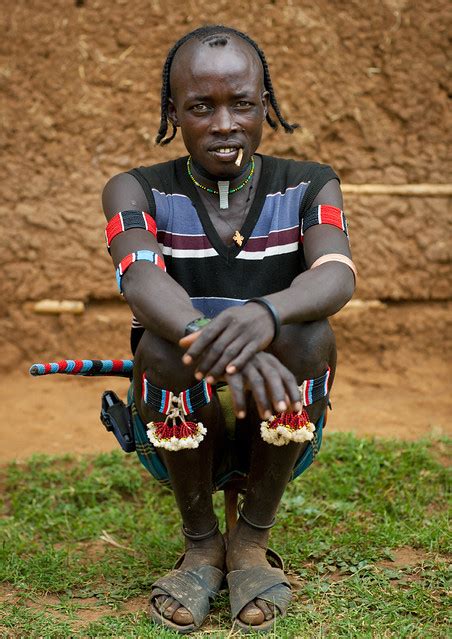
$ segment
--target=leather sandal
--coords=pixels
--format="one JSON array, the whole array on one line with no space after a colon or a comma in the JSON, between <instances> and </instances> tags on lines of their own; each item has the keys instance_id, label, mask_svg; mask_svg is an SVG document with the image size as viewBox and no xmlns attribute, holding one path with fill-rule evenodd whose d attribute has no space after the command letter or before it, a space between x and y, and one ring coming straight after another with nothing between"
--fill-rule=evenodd
<instances>
[{"instance_id":1,"label":"leather sandal","mask_svg":"<svg viewBox=\"0 0 452 639\"><path fill-rule=\"evenodd\" d=\"M156 581L152 586L149 614L153 621L181 634L187 634L199 629L204 621L210 609L212 602L220 589L224 575L223 571L213 566L204 565L188 570L175 569L165 576ZM155 605L155 599L161 595L165 595L172 598L189 611L193 618L193 623L185 626L178 624L162 615Z\"/></svg>"},{"instance_id":2,"label":"leather sandal","mask_svg":"<svg viewBox=\"0 0 452 639\"><path fill-rule=\"evenodd\" d=\"M263 633L268 632L275 627L276 619L276 613L281 617L285 616L290 601L292 596L290 583L284 573L284 566L282 557L269 547L266 552L266 556L269 566L257 566L241 570L235 570L228 573L226 577L229 590L231 613L234 624L244 635L255 632ZM273 618L258 625L246 624L238 618L244 607L256 599L260 599L274 606L275 614ZM250 521L243 511L243 501L238 508L240 516L251 527L264 530L272 527L276 523L274 518L270 524L262 525Z\"/></svg>"},{"instance_id":3,"label":"leather sandal","mask_svg":"<svg viewBox=\"0 0 452 639\"><path fill-rule=\"evenodd\" d=\"M185 557L185 552L177 561L173 570L152 584L152 590L149 602L149 615L154 622L181 634L187 634L198 630L201 626L209 612L212 602L221 588L224 578L224 571L210 565L202 565L188 570L179 568ZM156 598L163 595L172 598L189 611L193 618L193 623L186 625L178 624L162 615L155 603ZM197 540L209 538L218 532L218 521L212 530L204 534L189 533L183 526L183 532L186 537Z\"/></svg>"},{"instance_id":4,"label":"leather sandal","mask_svg":"<svg viewBox=\"0 0 452 639\"><path fill-rule=\"evenodd\" d=\"M239 619L239 615L245 606L257 598L261 599L274 606L278 613L282 618L286 613L291 597L291 586L282 569L267 566L256 566L243 570L231 571L227 576L232 619L235 625L245 634L253 632L268 632L274 627L276 617L257 625L246 624Z\"/></svg>"}]
</instances>

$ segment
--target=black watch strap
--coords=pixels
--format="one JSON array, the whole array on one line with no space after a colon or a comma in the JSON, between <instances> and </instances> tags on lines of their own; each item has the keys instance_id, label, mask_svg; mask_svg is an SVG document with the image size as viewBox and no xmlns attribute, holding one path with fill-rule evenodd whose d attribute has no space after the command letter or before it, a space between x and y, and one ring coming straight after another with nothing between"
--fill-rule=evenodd
<instances>
[{"instance_id":1,"label":"black watch strap","mask_svg":"<svg viewBox=\"0 0 452 639\"><path fill-rule=\"evenodd\" d=\"M185 328L184 335L185 336L189 335L198 331L205 327L211 320L205 317L200 317L188 323Z\"/></svg>"}]
</instances>

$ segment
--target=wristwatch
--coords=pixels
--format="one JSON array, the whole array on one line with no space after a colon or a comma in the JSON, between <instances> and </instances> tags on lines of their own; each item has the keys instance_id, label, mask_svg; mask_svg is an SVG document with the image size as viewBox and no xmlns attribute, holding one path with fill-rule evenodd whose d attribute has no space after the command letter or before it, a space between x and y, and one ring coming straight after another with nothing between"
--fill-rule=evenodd
<instances>
[{"instance_id":1,"label":"wristwatch","mask_svg":"<svg viewBox=\"0 0 452 639\"><path fill-rule=\"evenodd\" d=\"M186 325L184 333L184 336L186 336L201 330L212 320L205 317L200 317L194 320L193 320Z\"/></svg>"}]
</instances>

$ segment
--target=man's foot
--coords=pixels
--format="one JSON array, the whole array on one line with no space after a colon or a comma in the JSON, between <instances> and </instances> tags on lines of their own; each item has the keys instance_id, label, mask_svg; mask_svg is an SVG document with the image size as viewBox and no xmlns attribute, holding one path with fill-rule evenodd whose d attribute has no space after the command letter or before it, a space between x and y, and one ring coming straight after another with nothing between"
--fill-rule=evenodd
<instances>
[{"instance_id":1,"label":"man's foot","mask_svg":"<svg viewBox=\"0 0 452 639\"><path fill-rule=\"evenodd\" d=\"M228 573L235 570L244 570L255 567L270 567L266 557L269 535L269 530L260 530L253 528L239 518L237 524L229 535L226 557L226 565ZM238 616L239 620L246 625L258 626L273 619L275 615L275 607L262 599L257 598L245 605Z\"/></svg>"},{"instance_id":2,"label":"man's foot","mask_svg":"<svg viewBox=\"0 0 452 639\"><path fill-rule=\"evenodd\" d=\"M182 564L177 568L181 570L190 570L205 565L213 566L224 571L225 553L224 538L218 530L215 535L206 539L198 541L193 541L186 538L186 544L185 555ZM171 596L161 595L152 600L155 607L163 617L180 626L187 626L194 623L192 614Z\"/></svg>"}]
</instances>

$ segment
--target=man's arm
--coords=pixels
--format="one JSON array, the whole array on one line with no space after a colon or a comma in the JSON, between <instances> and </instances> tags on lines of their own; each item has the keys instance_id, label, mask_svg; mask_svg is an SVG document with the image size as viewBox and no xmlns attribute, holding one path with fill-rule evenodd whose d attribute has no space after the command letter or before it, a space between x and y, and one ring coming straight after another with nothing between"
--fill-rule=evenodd
<instances>
[{"instance_id":1,"label":"man's arm","mask_svg":"<svg viewBox=\"0 0 452 639\"><path fill-rule=\"evenodd\" d=\"M220 314L197 338L191 337L181 341L181 345L188 349L184 359L186 365L195 362L199 373L198 377L207 376L208 381L212 381L225 373L229 374L240 370L256 352L264 350L272 341L274 334L274 323L268 310L256 303L250 303L243 306L228 309ZM305 271L294 279L290 287L280 292L266 296L278 313L282 324L300 323L328 318L341 309L352 297L355 286L354 274L349 267L339 262L329 262L314 269ZM351 258L348 239L342 230L326 224L310 227L304 235L304 245L305 257L308 267L320 256L335 253ZM323 187L312 205L328 204L342 209L343 203L341 191L337 180L332 180Z\"/></svg>"},{"instance_id":2,"label":"man's arm","mask_svg":"<svg viewBox=\"0 0 452 639\"><path fill-rule=\"evenodd\" d=\"M150 262L133 262L124 274L122 284L124 295L133 313L145 328L171 342L177 343L184 334L186 325L202 314L194 308L186 291L166 273ZM245 414L246 404L244 391L246 386L255 397L262 417L272 409L277 410L278 405L288 397L294 409L298 409L299 392L294 375L278 362L276 366L271 355L266 353L259 353L249 362L242 375L236 375L229 379L234 406L238 415ZM107 221L120 211L129 210L147 211L148 205L144 192L134 177L128 174L120 174L109 181L104 189L102 197L104 211ZM142 229L131 229L116 236L111 243L110 249L115 268L126 255L139 250L150 250L162 257L160 247L152 234ZM263 380L268 391L263 393Z\"/></svg>"},{"instance_id":3,"label":"man's arm","mask_svg":"<svg viewBox=\"0 0 452 639\"><path fill-rule=\"evenodd\" d=\"M308 270L299 275L285 291L266 296L277 308L282 324L297 323L324 319L338 312L352 297L355 287L355 278L350 268L339 262L329 262L315 269L308 269L320 256L334 253L343 255L351 259L350 245L347 237L343 231L334 226L326 224L314 225L307 230L304 236L304 248L305 258ZM331 180L321 190L314 201L313 206L328 204L343 210L343 199L338 180Z\"/></svg>"},{"instance_id":4,"label":"man's arm","mask_svg":"<svg viewBox=\"0 0 452 639\"><path fill-rule=\"evenodd\" d=\"M194 308L187 293L172 277L150 262L138 261L130 265L122 279L122 287L124 296L137 319L145 328L175 344L184 336L185 325L203 314ZM121 174L112 178L105 187L102 196L103 207L107 222L119 211L130 210L148 211L148 205L145 195L138 181L131 174ZM138 250L149 250L163 257L156 239L151 233L143 229L131 229L118 235L112 240L110 249L115 269L125 256Z\"/></svg>"}]
</instances>

